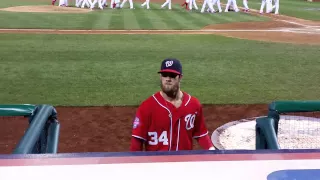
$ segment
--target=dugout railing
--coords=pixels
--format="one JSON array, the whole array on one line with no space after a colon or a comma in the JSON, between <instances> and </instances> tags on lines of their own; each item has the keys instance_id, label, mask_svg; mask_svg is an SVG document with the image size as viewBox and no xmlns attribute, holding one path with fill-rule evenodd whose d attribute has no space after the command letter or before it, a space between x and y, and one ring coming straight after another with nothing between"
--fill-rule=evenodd
<instances>
[{"instance_id":1,"label":"dugout railing","mask_svg":"<svg viewBox=\"0 0 320 180\"><path fill-rule=\"evenodd\" d=\"M256 119L256 124L255 128L256 136L256 150L263 149L281 149L279 143L278 138L279 122L281 114L292 113L307 113L316 112L320 112L320 101L275 101L268 105L268 115L265 117L261 117Z\"/></svg>"},{"instance_id":2,"label":"dugout railing","mask_svg":"<svg viewBox=\"0 0 320 180\"><path fill-rule=\"evenodd\" d=\"M12 153L13 154L53 154L58 152L58 148L60 128L60 124L57 117L57 113L56 109L52 106L48 105L40 105L20 104L15 105L0 105L0 118L19 117L24 117L24 120L28 120L28 126L23 136L18 143Z\"/></svg>"}]
</instances>

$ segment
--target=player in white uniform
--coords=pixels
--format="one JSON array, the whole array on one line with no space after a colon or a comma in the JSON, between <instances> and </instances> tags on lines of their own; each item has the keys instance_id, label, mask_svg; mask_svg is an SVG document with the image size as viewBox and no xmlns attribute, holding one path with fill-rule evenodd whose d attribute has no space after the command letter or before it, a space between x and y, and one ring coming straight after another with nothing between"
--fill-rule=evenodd
<instances>
[{"instance_id":1,"label":"player in white uniform","mask_svg":"<svg viewBox=\"0 0 320 180\"><path fill-rule=\"evenodd\" d=\"M60 0L59 2L59 6L63 6L67 7L68 5L68 0Z\"/></svg>"},{"instance_id":2,"label":"player in white uniform","mask_svg":"<svg viewBox=\"0 0 320 180\"><path fill-rule=\"evenodd\" d=\"M275 10L274 14L279 14L279 1L281 0L274 0L274 4L276 4L272 7L276 9Z\"/></svg>"},{"instance_id":3,"label":"player in white uniform","mask_svg":"<svg viewBox=\"0 0 320 180\"><path fill-rule=\"evenodd\" d=\"M107 1L108 0L102 0L102 5L103 7L107 7L108 6Z\"/></svg>"},{"instance_id":4,"label":"player in white uniform","mask_svg":"<svg viewBox=\"0 0 320 180\"><path fill-rule=\"evenodd\" d=\"M165 3L164 2L161 6L161 9L165 7L166 6L168 6L168 9L171 10L172 9L171 6L171 0L166 0Z\"/></svg>"},{"instance_id":5,"label":"player in white uniform","mask_svg":"<svg viewBox=\"0 0 320 180\"><path fill-rule=\"evenodd\" d=\"M218 8L219 13L223 12L222 11L221 4L220 5L220 0L214 0L212 1L213 7L216 3ZM210 9L206 10L209 11L209 10Z\"/></svg>"},{"instance_id":6,"label":"player in white uniform","mask_svg":"<svg viewBox=\"0 0 320 180\"><path fill-rule=\"evenodd\" d=\"M90 8L93 9L94 9L96 3L98 3L98 7L101 9L103 9L102 1L104 0L93 0L93 1Z\"/></svg>"},{"instance_id":7,"label":"player in white uniform","mask_svg":"<svg viewBox=\"0 0 320 180\"><path fill-rule=\"evenodd\" d=\"M76 7L80 7L80 6L83 1L84 0L76 0L75 5Z\"/></svg>"},{"instance_id":8,"label":"player in white uniform","mask_svg":"<svg viewBox=\"0 0 320 180\"><path fill-rule=\"evenodd\" d=\"M236 0L228 0L225 10L225 12L228 12L229 10L230 5L232 4L233 8L235 12L239 12L238 6L237 5Z\"/></svg>"},{"instance_id":9,"label":"player in white uniform","mask_svg":"<svg viewBox=\"0 0 320 180\"><path fill-rule=\"evenodd\" d=\"M144 7L146 4L148 10L149 8L150 10L150 4L149 6L150 0L146 0L142 5L141 3L141 7Z\"/></svg>"},{"instance_id":10,"label":"player in white uniform","mask_svg":"<svg viewBox=\"0 0 320 180\"><path fill-rule=\"evenodd\" d=\"M199 10L198 9L198 7L196 3L196 0L188 0L189 11L190 10L192 10L194 6L194 9Z\"/></svg>"},{"instance_id":11,"label":"player in white uniform","mask_svg":"<svg viewBox=\"0 0 320 180\"><path fill-rule=\"evenodd\" d=\"M124 4L125 5L127 1L129 1L130 7L130 9L134 9L133 6L133 1L131 0L123 0L120 6L120 8L123 8Z\"/></svg>"},{"instance_id":12,"label":"player in white uniform","mask_svg":"<svg viewBox=\"0 0 320 180\"><path fill-rule=\"evenodd\" d=\"M246 12L250 11L249 10L248 4L248 0L243 0L243 5L245 9L243 10Z\"/></svg>"},{"instance_id":13,"label":"player in white uniform","mask_svg":"<svg viewBox=\"0 0 320 180\"><path fill-rule=\"evenodd\" d=\"M271 7L273 7L272 4L272 0L262 0L260 10L260 14L262 14L265 6L266 6L266 13L271 13L273 8Z\"/></svg>"},{"instance_id":14,"label":"player in white uniform","mask_svg":"<svg viewBox=\"0 0 320 180\"><path fill-rule=\"evenodd\" d=\"M213 7L212 0L204 0L203 3L202 8L200 12L203 13L204 13L204 11L207 5L208 5L209 11L210 13L214 13L215 12Z\"/></svg>"},{"instance_id":15,"label":"player in white uniform","mask_svg":"<svg viewBox=\"0 0 320 180\"><path fill-rule=\"evenodd\" d=\"M80 6L81 3L81 8L84 8L86 5L89 9L90 8L92 3L91 0L80 0L77 2L79 3L75 5L78 7Z\"/></svg>"}]
</instances>

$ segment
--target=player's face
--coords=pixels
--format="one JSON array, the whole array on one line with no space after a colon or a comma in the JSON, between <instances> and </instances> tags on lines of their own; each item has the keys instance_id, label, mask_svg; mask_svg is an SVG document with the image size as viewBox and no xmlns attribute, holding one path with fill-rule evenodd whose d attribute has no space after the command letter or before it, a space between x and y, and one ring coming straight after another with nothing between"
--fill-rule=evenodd
<instances>
[{"instance_id":1,"label":"player's face","mask_svg":"<svg viewBox=\"0 0 320 180\"><path fill-rule=\"evenodd\" d=\"M180 87L180 79L181 79L179 75L174 73L165 72L160 74L161 86L162 91L168 95L168 96L172 96L176 94L178 91Z\"/></svg>"}]
</instances>

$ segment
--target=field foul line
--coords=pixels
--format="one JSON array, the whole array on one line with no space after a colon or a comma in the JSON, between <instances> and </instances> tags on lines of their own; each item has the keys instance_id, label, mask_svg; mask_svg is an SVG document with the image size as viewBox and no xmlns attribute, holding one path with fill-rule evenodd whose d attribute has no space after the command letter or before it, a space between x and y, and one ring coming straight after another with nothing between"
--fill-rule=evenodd
<instances>
[{"instance_id":1,"label":"field foul line","mask_svg":"<svg viewBox=\"0 0 320 180\"><path fill-rule=\"evenodd\" d=\"M303 24L291 21L285 20L279 20L285 22L292 24L297 25L304 27L310 27L310 26Z\"/></svg>"},{"instance_id":2,"label":"field foul line","mask_svg":"<svg viewBox=\"0 0 320 180\"><path fill-rule=\"evenodd\" d=\"M320 34L320 32L316 32L304 31L299 31L289 30L287 31L291 33L304 34L314 34L312 35Z\"/></svg>"},{"instance_id":3,"label":"field foul line","mask_svg":"<svg viewBox=\"0 0 320 180\"><path fill-rule=\"evenodd\" d=\"M0 33L35 33L33 34L42 33L70 33L74 34L81 33L89 33L87 34L94 33L144 33L202 33L209 32L207 33L214 32L285 32L289 30L285 29L269 29L265 30L257 29L235 29L237 30L231 29L221 29L217 30L213 29L203 30L62 30L42 29L0 29Z\"/></svg>"},{"instance_id":4,"label":"field foul line","mask_svg":"<svg viewBox=\"0 0 320 180\"><path fill-rule=\"evenodd\" d=\"M316 28L312 29L300 28L279 28L277 29L216 29L188 30L68 30L46 29L0 29L0 33L20 33L43 34L213 34L216 32L285 32L300 33L315 34L319 34L320 29Z\"/></svg>"}]
</instances>

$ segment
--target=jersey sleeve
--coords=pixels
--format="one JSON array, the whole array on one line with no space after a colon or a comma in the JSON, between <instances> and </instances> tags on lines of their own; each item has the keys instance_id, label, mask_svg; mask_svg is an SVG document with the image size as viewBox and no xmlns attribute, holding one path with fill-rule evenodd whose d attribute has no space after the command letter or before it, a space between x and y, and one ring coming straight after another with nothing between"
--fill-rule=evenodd
<instances>
[{"instance_id":1,"label":"jersey sleeve","mask_svg":"<svg viewBox=\"0 0 320 180\"><path fill-rule=\"evenodd\" d=\"M132 128L132 136L136 138L141 139L146 141L147 140L148 122L148 107L146 103L147 102L143 102L138 108L133 121Z\"/></svg>"},{"instance_id":2,"label":"jersey sleeve","mask_svg":"<svg viewBox=\"0 0 320 180\"><path fill-rule=\"evenodd\" d=\"M195 121L195 129L193 134L193 138L197 138L202 137L208 135L208 131L206 126L205 123L203 112L202 105L199 103L198 102L199 108L198 113L197 113Z\"/></svg>"}]
</instances>

